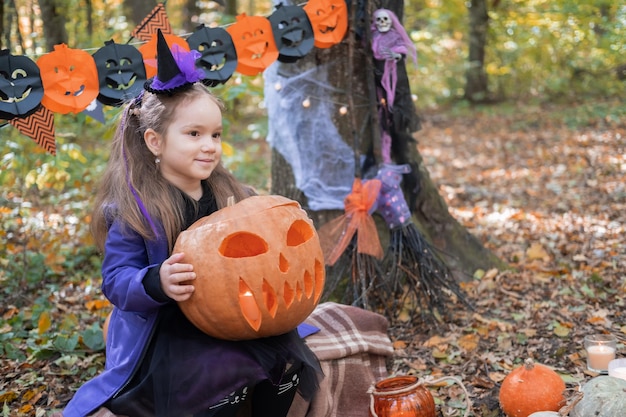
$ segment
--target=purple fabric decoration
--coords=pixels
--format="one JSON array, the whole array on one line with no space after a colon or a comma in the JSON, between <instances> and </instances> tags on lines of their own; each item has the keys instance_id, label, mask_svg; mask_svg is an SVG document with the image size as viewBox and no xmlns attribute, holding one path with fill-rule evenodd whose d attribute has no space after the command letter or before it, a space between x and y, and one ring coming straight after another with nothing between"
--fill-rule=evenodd
<instances>
[{"instance_id":1,"label":"purple fabric decoration","mask_svg":"<svg viewBox=\"0 0 626 417\"><path fill-rule=\"evenodd\" d=\"M382 184L378 198L378 210L384 219L390 229L403 226L411 221L411 213L400 186L402 179L402 174L408 173L411 169L408 164L399 165L387 164L383 164L379 170L376 177L380 180Z\"/></svg>"},{"instance_id":2,"label":"purple fabric decoration","mask_svg":"<svg viewBox=\"0 0 626 417\"><path fill-rule=\"evenodd\" d=\"M203 79L205 75L203 70L197 68L195 65L196 60L202 56L197 50L186 51L175 43L172 47L172 54L179 68L180 72L175 76L166 82L163 82L156 76L150 85L153 90L170 90L186 84L191 84Z\"/></svg>"},{"instance_id":3,"label":"purple fabric decoration","mask_svg":"<svg viewBox=\"0 0 626 417\"><path fill-rule=\"evenodd\" d=\"M417 66L417 53L416 48L397 17L393 12L387 9L377 9L373 14L374 20L371 25L372 39L372 48L375 59L385 61L384 70L382 77L382 85L387 95L387 106L391 111L394 102L397 79L397 54L404 56L410 55ZM375 19L381 11L387 12L391 19L392 25L390 30L383 33L379 32L375 24Z\"/></svg>"}]
</instances>

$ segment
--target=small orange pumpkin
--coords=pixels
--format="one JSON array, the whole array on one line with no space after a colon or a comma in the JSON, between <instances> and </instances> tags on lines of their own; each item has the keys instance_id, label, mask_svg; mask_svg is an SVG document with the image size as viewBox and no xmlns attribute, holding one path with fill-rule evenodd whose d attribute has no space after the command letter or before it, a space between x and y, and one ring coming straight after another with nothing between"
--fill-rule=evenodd
<instances>
[{"instance_id":1,"label":"small orange pumpkin","mask_svg":"<svg viewBox=\"0 0 626 417\"><path fill-rule=\"evenodd\" d=\"M228 340L245 340L282 334L294 329L313 311L322 294L325 278L324 260L318 236L311 220L297 202L281 196L253 196L227 207L199 220L178 236L173 253L184 252L184 261L193 265L197 278L192 282L196 289L189 299L179 303L181 310L194 325L211 336Z\"/></svg>"},{"instance_id":2,"label":"small orange pumpkin","mask_svg":"<svg viewBox=\"0 0 626 417\"><path fill-rule=\"evenodd\" d=\"M566 387L562 379L556 372L544 365L538 364L529 358L523 365L513 370L503 381L500 389L499 398L501 408L508 417L526 417L538 411L558 411L565 403L564 391Z\"/></svg>"}]
</instances>

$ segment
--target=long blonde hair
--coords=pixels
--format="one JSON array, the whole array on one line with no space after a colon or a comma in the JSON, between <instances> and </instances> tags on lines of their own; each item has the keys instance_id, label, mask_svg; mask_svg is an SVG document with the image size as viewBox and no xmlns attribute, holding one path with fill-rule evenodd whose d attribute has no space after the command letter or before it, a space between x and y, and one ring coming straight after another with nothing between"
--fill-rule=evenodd
<instances>
[{"instance_id":1,"label":"long blonde hair","mask_svg":"<svg viewBox=\"0 0 626 417\"><path fill-rule=\"evenodd\" d=\"M181 192L162 176L156 165L154 156L146 146L143 135L147 128L151 128L164 135L171 122L178 104L194 99L203 94L209 95L223 110L223 104L202 83L197 83L188 89L169 96L157 95L147 92L141 97L128 104L123 113L112 142L109 161L97 192L91 226L96 243L103 250L111 220L113 216L121 219L124 225L133 229L147 240L155 239L158 232L154 227L154 223L162 224L171 251L183 225L184 200ZM250 194L220 162L206 182L216 197L218 209L227 205L227 199L232 195L237 202Z\"/></svg>"}]
</instances>

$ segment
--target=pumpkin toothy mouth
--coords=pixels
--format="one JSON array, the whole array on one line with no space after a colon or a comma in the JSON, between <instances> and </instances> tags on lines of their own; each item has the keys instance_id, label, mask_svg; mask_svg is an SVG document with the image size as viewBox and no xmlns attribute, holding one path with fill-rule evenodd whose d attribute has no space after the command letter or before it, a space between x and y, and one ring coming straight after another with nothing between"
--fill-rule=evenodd
<instances>
[{"instance_id":1,"label":"pumpkin toothy mouth","mask_svg":"<svg viewBox=\"0 0 626 417\"><path fill-rule=\"evenodd\" d=\"M28 98L32 90L31 86L19 97L6 97L4 93L0 94L0 101L6 103L18 103Z\"/></svg>"},{"instance_id":2,"label":"pumpkin toothy mouth","mask_svg":"<svg viewBox=\"0 0 626 417\"><path fill-rule=\"evenodd\" d=\"M80 88L72 93L71 91L66 91L64 95L66 96L70 96L71 95L77 97L81 95L82 95L85 90L85 86L84 84L80 86Z\"/></svg>"},{"instance_id":3,"label":"pumpkin toothy mouth","mask_svg":"<svg viewBox=\"0 0 626 417\"><path fill-rule=\"evenodd\" d=\"M133 75L129 81L129 82L125 84L121 83L116 83L118 82L108 80L107 84L107 88L111 89L112 90L116 90L121 91L130 89L134 84L136 82L137 76Z\"/></svg>"}]
</instances>

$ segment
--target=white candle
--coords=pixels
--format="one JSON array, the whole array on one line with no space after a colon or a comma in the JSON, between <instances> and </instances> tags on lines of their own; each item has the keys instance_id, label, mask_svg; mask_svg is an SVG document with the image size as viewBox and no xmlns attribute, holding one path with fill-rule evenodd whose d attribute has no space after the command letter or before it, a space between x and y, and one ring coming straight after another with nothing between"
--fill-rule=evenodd
<instances>
[{"instance_id":1,"label":"white candle","mask_svg":"<svg viewBox=\"0 0 626 417\"><path fill-rule=\"evenodd\" d=\"M600 371L607 371L609 362L615 358L615 348L609 346L599 345L595 345L587 347L588 359L588 367L593 370Z\"/></svg>"},{"instance_id":2,"label":"white candle","mask_svg":"<svg viewBox=\"0 0 626 417\"><path fill-rule=\"evenodd\" d=\"M622 366L624 367L619 367L611 369L609 372L609 376L610 376L626 380L626 366Z\"/></svg>"}]
</instances>

